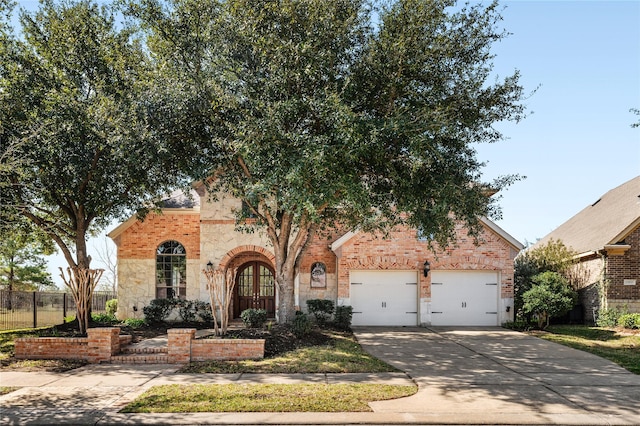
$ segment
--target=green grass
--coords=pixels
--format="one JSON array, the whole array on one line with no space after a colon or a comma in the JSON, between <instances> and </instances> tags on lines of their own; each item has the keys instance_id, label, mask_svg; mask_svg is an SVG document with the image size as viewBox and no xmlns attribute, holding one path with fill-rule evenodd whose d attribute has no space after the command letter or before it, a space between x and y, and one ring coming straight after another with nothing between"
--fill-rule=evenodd
<instances>
[{"instance_id":1,"label":"green grass","mask_svg":"<svg viewBox=\"0 0 640 426\"><path fill-rule=\"evenodd\" d=\"M140 396L121 411L126 413L195 412L371 412L368 402L406 397L418 392L416 386L408 386L365 384L289 384L217 385L166 385L153 387Z\"/></svg>"},{"instance_id":2,"label":"green grass","mask_svg":"<svg viewBox=\"0 0 640 426\"><path fill-rule=\"evenodd\" d=\"M564 325L560 326L551 326L546 329L550 333L536 334L540 338L594 354L612 361L635 374L640 374L640 334L632 335L624 335L615 330L597 327L575 326Z\"/></svg>"},{"instance_id":3,"label":"green grass","mask_svg":"<svg viewBox=\"0 0 640 426\"><path fill-rule=\"evenodd\" d=\"M0 396L3 395L7 394L16 390L20 388L14 387L12 387L0 386Z\"/></svg>"},{"instance_id":4,"label":"green grass","mask_svg":"<svg viewBox=\"0 0 640 426\"><path fill-rule=\"evenodd\" d=\"M235 361L217 361L193 363L182 368L179 372L186 373L270 373L274 374L281 373L370 373L399 371L397 369L371 356L363 350L353 337L333 333L331 341L327 345L307 347L288 352L279 356L257 360Z\"/></svg>"}]
</instances>

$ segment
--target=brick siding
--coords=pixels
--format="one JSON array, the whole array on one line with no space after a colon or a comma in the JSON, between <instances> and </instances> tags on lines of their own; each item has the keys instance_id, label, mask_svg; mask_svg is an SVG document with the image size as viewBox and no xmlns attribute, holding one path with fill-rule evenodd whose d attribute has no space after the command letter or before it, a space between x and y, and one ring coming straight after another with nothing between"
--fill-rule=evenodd
<instances>
[{"instance_id":1,"label":"brick siding","mask_svg":"<svg viewBox=\"0 0 640 426\"><path fill-rule=\"evenodd\" d=\"M609 280L609 284L607 297L611 300L631 300L640 301L640 227L638 227L625 238L625 243L632 247L624 253L626 254L619 256L609 256L607 259L607 265L606 276ZM636 279L636 285L624 285L624 279Z\"/></svg>"},{"instance_id":2,"label":"brick siding","mask_svg":"<svg viewBox=\"0 0 640 426\"><path fill-rule=\"evenodd\" d=\"M408 228L397 228L385 238L378 235L359 233L341 247L338 251L339 262L338 287L338 298L349 298L349 274L351 270L422 270L425 261L429 262L432 270L491 270L501 273L501 298L513 298L513 248L499 236L486 227L480 236L480 244L476 245L473 238L468 236L466 229L459 225L456 229L456 247L439 248L434 242L435 252L430 249L427 241L418 240L415 230ZM420 274L420 298L431 298L430 278Z\"/></svg>"},{"instance_id":3,"label":"brick siding","mask_svg":"<svg viewBox=\"0 0 640 426\"><path fill-rule=\"evenodd\" d=\"M114 239L118 248L117 255L119 259L155 259L158 246L169 240L176 240L185 247L187 259L200 259L200 217L198 211L188 212L176 212L166 211L162 214L150 213L144 221L137 221L124 232Z\"/></svg>"}]
</instances>

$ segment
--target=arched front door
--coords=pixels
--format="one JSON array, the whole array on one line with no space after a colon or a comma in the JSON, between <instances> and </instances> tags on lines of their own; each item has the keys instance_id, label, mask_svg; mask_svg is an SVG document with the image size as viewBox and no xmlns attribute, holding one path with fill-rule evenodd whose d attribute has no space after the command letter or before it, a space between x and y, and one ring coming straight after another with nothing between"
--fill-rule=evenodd
<instances>
[{"instance_id":1,"label":"arched front door","mask_svg":"<svg viewBox=\"0 0 640 426\"><path fill-rule=\"evenodd\" d=\"M275 317L275 283L274 274L270 266L261 262L251 262L242 265L238 270L236 278L236 285L234 305L234 318L239 317L241 312L250 308L266 310L269 318Z\"/></svg>"}]
</instances>

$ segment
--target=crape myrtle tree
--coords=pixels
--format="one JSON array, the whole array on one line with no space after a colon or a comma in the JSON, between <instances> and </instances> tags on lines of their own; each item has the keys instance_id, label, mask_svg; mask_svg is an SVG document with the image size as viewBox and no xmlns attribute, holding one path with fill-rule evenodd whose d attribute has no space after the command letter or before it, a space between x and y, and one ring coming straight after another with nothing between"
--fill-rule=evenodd
<instances>
[{"instance_id":1,"label":"crape myrtle tree","mask_svg":"<svg viewBox=\"0 0 640 426\"><path fill-rule=\"evenodd\" d=\"M499 210L488 194L510 184L517 176L507 176L489 184L481 181L482 162L478 160L472 144L497 141L503 138L493 125L502 120L519 121L525 113L518 73L502 78L493 75L491 46L508 35L499 25L501 18L497 3L461 7L448 0L412 0L377 3L358 0L126 0L125 13L143 30L157 70L152 122L159 124L152 130L161 141L177 138L200 153L189 166L194 179L203 181L213 195L227 193L242 200L246 208L237 212L238 223L246 229L264 231L275 250L275 280L279 293L278 320L287 323L294 318L294 280L303 253L312 238L328 226L384 231L404 223L444 245L453 239L455 222L464 221L472 235L478 235L481 216L497 217ZM244 220L249 215L256 219L248 226Z\"/></svg>"},{"instance_id":2,"label":"crape myrtle tree","mask_svg":"<svg viewBox=\"0 0 640 426\"><path fill-rule=\"evenodd\" d=\"M171 153L171 147L147 136L144 98L145 85L149 78L149 70L145 52L128 31L117 28L111 11L90 1L55 1L44 0L36 13L20 13L21 37L16 36L4 20L0 25L0 157L6 167L2 167L1 223L10 227L17 217L26 218L48 235L59 247L69 266L61 275L72 291L77 305L80 332L85 332L90 320L90 297L102 270L91 269L91 257L87 251L87 238L109 223L110 219L150 207L151 197L176 184L179 174L172 166L175 162L164 161Z\"/></svg>"}]
</instances>

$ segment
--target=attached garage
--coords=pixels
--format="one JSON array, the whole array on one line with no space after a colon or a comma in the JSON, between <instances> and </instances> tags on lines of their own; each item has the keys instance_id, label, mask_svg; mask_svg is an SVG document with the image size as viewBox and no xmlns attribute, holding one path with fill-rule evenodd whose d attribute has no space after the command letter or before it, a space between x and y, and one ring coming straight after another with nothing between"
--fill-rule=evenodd
<instances>
[{"instance_id":1,"label":"attached garage","mask_svg":"<svg viewBox=\"0 0 640 426\"><path fill-rule=\"evenodd\" d=\"M497 272L493 271L431 271L431 324L435 326L499 326L498 306L499 296L499 277Z\"/></svg>"},{"instance_id":2,"label":"attached garage","mask_svg":"<svg viewBox=\"0 0 640 426\"><path fill-rule=\"evenodd\" d=\"M350 271L350 302L353 309L352 325L414 326L418 325L418 271L386 271Z\"/></svg>"}]
</instances>

